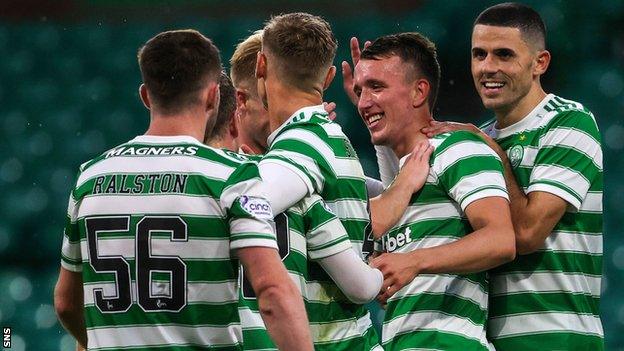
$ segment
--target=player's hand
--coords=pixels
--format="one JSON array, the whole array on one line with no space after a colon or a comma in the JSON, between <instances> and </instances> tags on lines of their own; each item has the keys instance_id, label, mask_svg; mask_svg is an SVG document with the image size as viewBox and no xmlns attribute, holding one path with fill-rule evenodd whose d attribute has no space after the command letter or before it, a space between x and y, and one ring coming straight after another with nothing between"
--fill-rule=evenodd
<instances>
[{"instance_id":1,"label":"player's hand","mask_svg":"<svg viewBox=\"0 0 624 351\"><path fill-rule=\"evenodd\" d=\"M495 140L488 135L472 124L461 123L455 122L447 122L431 121L429 126L421 129L421 132L430 138L436 135L448 132L460 130L464 130L472 132L478 135L485 141L487 145L491 148L503 159L507 157L505 152L498 144Z\"/></svg>"},{"instance_id":2,"label":"player's hand","mask_svg":"<svg viewBox=\"0 0 624 351\"><path fill-rule=\"evenodd\" d=\"M385 253L376 258L371 262L371 266L380 270L384 276L384 281L380 292L377 299L382 305L386 304L388 299L398 291L413 280L419 274L418 261L413 257L412 253Z\"/></svg>"},{"instance_id":3,"label":"player's hand","mask_svg":"<svg viewBox=\"0 0 624 351\"><path fill-rule=\"evenodd\" d=\"M353 89L354 81L353 74L355 66L357 65L360 59L361 51L357 37L352 37L350 41L350 48L351 52L352 66L346 61L341 62L342 69L343 83L343 87L345 91L351 102L356 106L358 102L358 98ZM372 43L369 41L364 42L364 48L368 47Z\"/></svg>"},{"instance_id":4,"label":"player's hand","mask_svg":"<svg viewBox=\"0 0 624 351\"><path fill-rule=\"evenodd\" d=\"M335 111L336 107L336 103L332 102L323 102L323 106L325 110L329 115L328 116L329 119L333 121L337 116Z\"/></svg>"},{"instance_id":5,"label":"player's hand","mask_svg":"<svg viewBox=\"0 0 624 351\"><path fill-rule=\"evenodd\" d=\"M428 140L423 140L418 142L411 153L406 160L401 169L398 176L399 177L405 176L411 190L411 193L414 193L421 189L425 183L429 174L430 168L429 160L434 148L429 142Z\"/></svg>"},{"instance_id":6,"label":"player's hand","mask_svg":"<svg viewBox=\"0 0 624 351\"><path fill-rule=\"evenodd\" d=\"M472 132L480 135L483 133L476 126L472 124L453 122L449 122L431 121L429 126L422 128L421 131L424 134L429 138L430 138L439 134L460 130L464 130Z\"/></svg>"}]
</instances>

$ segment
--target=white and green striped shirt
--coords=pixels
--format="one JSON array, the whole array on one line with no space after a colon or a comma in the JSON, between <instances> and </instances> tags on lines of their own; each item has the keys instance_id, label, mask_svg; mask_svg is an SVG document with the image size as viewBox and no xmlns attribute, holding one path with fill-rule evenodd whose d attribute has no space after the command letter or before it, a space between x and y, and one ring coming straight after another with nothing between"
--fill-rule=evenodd
<instances>
[{"instance_id":1,"label":"white and green striped shirt","mask_svg":"<svg viewBox=\"0 0 624 351\"><path fill-rule=\"evenodd\" d=\"M315 315L330 315L341 311L339 305L329 308L337 302L343 302L347 300L332 281L311 281L312 277L325 276L321 268L315 261L336 254L345 250L351 250L352 246L342 225L335 215L331 213L318 195L313 195L305 198L297 204L275 218L277 241L280 248L280 255L289 274L300 290L308 308L316 304L325 305L313 311ZM241 276L241 301L239 309L243 331L243 350L277 350L270 338L260 315L256 297L242 273ZM314 336L314 340L319 344L326 340L330 342L334 340L323 332L324 325L312 322L311 331Z\"/></svg>"},{"instance_id":2,"label":"white and green striped shirt","mask_svg":"<svg viewBox=\"0 0 624 351\"><path fill-rule=\"evenodd\" d=\"M341 221L355 250L363 256L372 251L372 240L368 239L370 219L368 211L368 200L364 173L356 153L339 125L329 120L322 105L303 108L297 111L281 126L269 136L269 150L261 162L274 162L282 164L297 173L306 183L310 194L319 194L327 206ZM311 266L306 286L308 299L306 306L312 329L312 334L316 350L371 350L378 346L378 337L372 325L369 313L364 306L354 304L348 301L322 269L318 266ZM321 290L326 296L314 297Z\"/></svg>"},{"instance_id":3,"label":"white and green striped shirt","mask_svg":"<svg viewBox=\"0 0 624 351\"><path fill-rule=\"evenodd\" d=\"M474 201L488 197L499 197L508 198L505 186L500 158L477 135L464 131L458 131L439 135L429 140L435 149L430 161L431 169L425 184L421 190L413 194L407 209L401 219L389 233L382 238L382 249L387 252L407 253L414 250L448 244L468 235L473 231L465 214L466 207ZM485 272L470 274L421 274L391 297L388 301L382 333L382 343L385 350L486 350L492 348L486 337L486 325L488 309L488 280Z\"/></svg>"},{"instance_id":4,"label":"white and green striped shirt","mask_svg":"<svg viewBox=\"0 0 624 351\"><path fill-rule=\"evenodd\" d=\"M89 350L152 350L161 348L181 350L241 350L242 336L238 313L237 261L230 256L230 250L251 246L277 247L272 227L270 207L264 209L266 213L252 210L249 203L267 205L262 199L236 200L260 180L255 163L244 163L219 150L207 147L190 137L140 136L82 165L70 199L62 251L61 265L70 271L83 272L85 317Z\"/></svg>"},{"instance_id":5,"label":"white and green striped shirt","mask_svg":"<svg viewBox=\"0 0 624 351\"><path fill-rule=\"evenodd\" d=\"M600 134L593 115L579 103L550 94L524 118L515 124L500 130L495 128L495 121L488 122L482 129L499 143L509 156L516 180L526 193L541 191L556 195L568 203L567 211L546 240L543 247L534 253L517 257L514 261L491 271L491 302L488 335L498 350L542 349L603 350L603 331L599 315L599 303L602 268L602 215L603 159Z\"/></svg>"}]
</instances>

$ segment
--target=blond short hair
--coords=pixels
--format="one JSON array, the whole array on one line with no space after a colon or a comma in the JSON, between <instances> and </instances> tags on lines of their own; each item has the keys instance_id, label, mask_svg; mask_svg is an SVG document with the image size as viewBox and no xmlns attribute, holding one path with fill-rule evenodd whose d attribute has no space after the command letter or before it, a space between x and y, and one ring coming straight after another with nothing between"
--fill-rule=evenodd
<instances>
[{"instance_id":1,"label":"blond short hair","mask_svg":"<svg viewBox=\"0 0 624 351\"><path fill-rule=\"evenodd\" d=\"M240 88L241 84L247 83L254 93L257 88L255 82L255 73L257 54L262 49L262 40L263 30L258 30L238 44L230 60L230 77L235 88Z\"/></svg>"},{"instance_id":2,"label":"blond short hair","mask_svg":"<svg viewBox=\"0 0 624 351\"><path fill-rule=\"evenodd\" d=\"M272 17L265 25L262 40L263 50L267 51L276 58L280 77L288 84L294 87L307 90L325 79L325 75L332 64L336 53L337 43L329 23L320 17L304 13L291 13Z\"/></svg>"}]
</instances>

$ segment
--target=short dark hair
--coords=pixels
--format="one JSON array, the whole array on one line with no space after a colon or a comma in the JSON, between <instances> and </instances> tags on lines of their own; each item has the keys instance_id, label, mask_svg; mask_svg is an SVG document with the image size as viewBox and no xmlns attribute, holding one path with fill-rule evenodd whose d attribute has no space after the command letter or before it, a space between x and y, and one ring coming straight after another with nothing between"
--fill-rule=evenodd
<instances>
[{"instance_id":1,"label":"short dark hair","mask_svg":"<svg viewBox=\"0 0 624 351\"><path fill-rule=\"evenodd\" d=\"M434 43L426 37L419 33L415 32L406 32L402 33L388 35L377 38L373 43L362 51L361 55L361 59L377 60L394 56L398 56L405 62L412 65L414 69L412 76L406 79L417 79L418 73L428 81L430 85L430 91L428 96L429 110L433 110L437 98L441 76L441 71L437 56L437 51Z\"/></svg>"},{"instance_id":2,"label":"short dark hair","mask_svg":"<svg viewBox=\"0 0 624 351\"><path fill-rule=\"evenodd\" d=\"M235 90L229 77L225 72L221 72L219 83L220 89L220 101L218 113L212 130L206 130L205 138L204 139L206 144L213 140L221 139L228 130L231 121L234 115L236 108L236 103ZM207 127L211 125L209 120Z\"/></svg>"},{"instance_id":3,"label":"short dark hair","mask_svg":"<svg viewBox=\"0 0 624 351\"><path fill-rule=\"evenodd\" d=\"M308 89L315 84L324 79L327 71L332 64L336 53L337 41L328 22L320 17L305 13L290 13L273 17L266 23L263 31L262 42L263 50L266 49L276 57L280 71L281 78L290 85L302 89Z\"/></svg>"},{"instance_id":4,"label":"short dark hair","mask_svg":"<svg viewBox=\"0 0 624 351\"><path fill-rule=\"evenodd\" d=\"M173 113L197 101L198 97L196 93L210 81L216 82L221 71L221 62L218 49L210 40L197 31L193 30L175 30L161 33L150 39L138 50L138 61L143 81L152 99L152 103L166 113Z\"/></svg>"},{"instance_id":5,"label":"short dark hair","mask_svg":"<svg viewBox=\"0 0 624 351\"><path fill-rule=\"evenodd\" d=\"M541 50L545 49L546 33L546 27L540 15L533 8L517 3L509 2L495 5L484 10L476 19L474 25L479 24L493 26L518 28L526 42L534 45L537 49Z\"/></svg>"}]
</instances>

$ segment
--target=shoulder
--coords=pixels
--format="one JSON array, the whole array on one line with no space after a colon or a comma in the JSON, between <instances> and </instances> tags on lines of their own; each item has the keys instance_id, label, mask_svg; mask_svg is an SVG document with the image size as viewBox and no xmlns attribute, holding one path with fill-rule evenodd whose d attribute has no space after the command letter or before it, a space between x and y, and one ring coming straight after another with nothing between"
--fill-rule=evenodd
<instances>
[{"instance_id":1,"label":"shoulder","mask_svg":"<svg viewBox=\"0 0 624 351\"><path fill-rule=\"evenodd\" d=\"M547 112L543 118L546 131L547 130L559 127L577 128L590 131L593 130L597 131L598 129L594 115L591 111L580 103L562 98L554 95L543 108Z\"/></svg>"},{"instance_id":2,"label":"shoulder","mask_svg":"<svg viewBox=\"0 0 624 351\"><path fill-rule=\"evenodd\" d=\"M434 155L438 155L447 152L451 149L456 153L466 153L470 152L470 147L477 147L482 148L483 146L487 147L484 140L478 135L472 132L460 130L447 133L441 134L431 139L432 143L435 147Z\"/></svg>"},{"instance_id":3,"label":"shoulder","mask_svg":"<svg viewBox=\"0 0 624 351\"><path fill-rule=\"evenodd\" d=\"M485 142L480 136L474 133L466 131L457 131L440 135L439 138L430 139L435 148L431 161L432 167L432 171L437 174L441 174L454 165L460 165L465 171L486 168L500 168L500 159L496 154Z\"/></svg>"}]
</instances>

